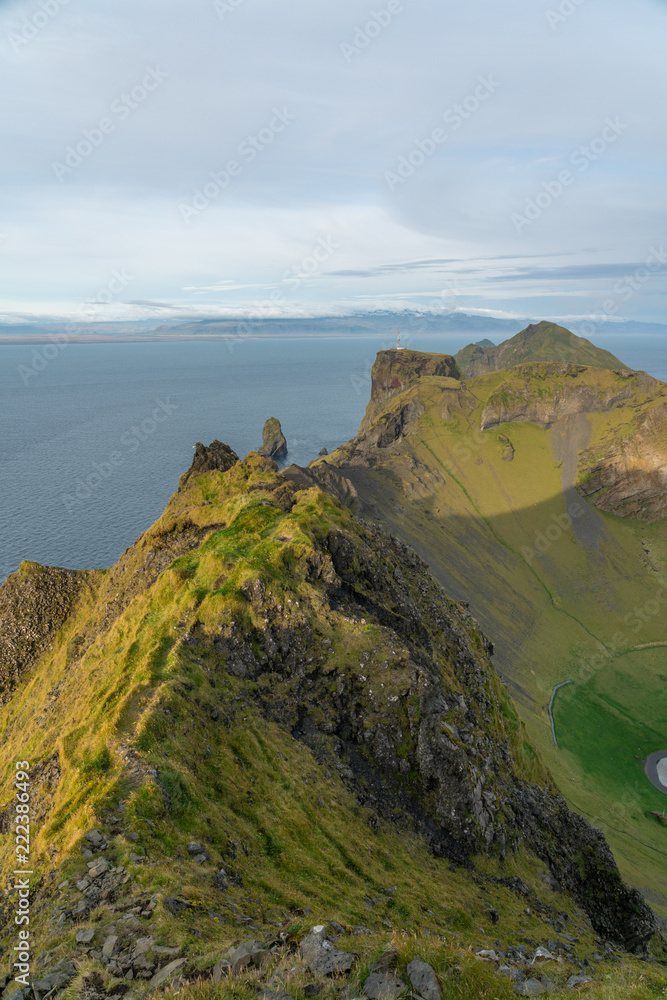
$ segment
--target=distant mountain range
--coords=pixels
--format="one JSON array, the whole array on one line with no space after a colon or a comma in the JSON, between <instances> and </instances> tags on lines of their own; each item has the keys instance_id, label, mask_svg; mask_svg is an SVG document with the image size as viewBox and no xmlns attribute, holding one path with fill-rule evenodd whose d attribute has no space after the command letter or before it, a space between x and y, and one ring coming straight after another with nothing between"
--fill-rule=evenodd
<instances>
[{"instance_id":1,"label":"distant mountain range","mask_svg":"<svg viewBox=\"0 0 667 1000\"><path fill-rule=\"evenodd\" d=\"M403 344L410 346L411 337L427 334L433 335L464 334L474 338L491 336L504 339L520 331L527 324L525 319L501 319L461 313L442 315L417 312L372 311L344 316L280 318L255 317L222 319L214 318L175 320L160 319L122 322L65 322L52 318L27 324L15 323L0 323L0 340L7 342L41 341L64 332L71 340L172 340L234 338L253 336L353 336L385 335L393 337L400 331ZM667 334L667 324L651 323L630 320L622 322L601 322L594 324L595 332L620 334ZM589 322L584 333L593 334Z\"/></svg>"}]
</instances>

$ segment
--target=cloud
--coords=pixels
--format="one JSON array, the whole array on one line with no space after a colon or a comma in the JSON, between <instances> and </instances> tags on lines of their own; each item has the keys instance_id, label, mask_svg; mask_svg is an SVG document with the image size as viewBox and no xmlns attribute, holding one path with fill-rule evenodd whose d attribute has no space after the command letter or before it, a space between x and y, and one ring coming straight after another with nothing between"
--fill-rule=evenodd
<instances>
[{"instance_id":1,"label":"cloud","mask_svg":"<svg viewBox=\"0 0 667 1000\"><path fill-rule=\"evenodd\" d=\"M202 307L252 310L284 282L283 275L312 255L318 239L332 237L341 249L290 293L287 307L308 314L363 294L378 303L398 295L416 301L439 293L444 280L457 281L467 309L531 311L536 295L545 313L575 312L574 299L594 301L628 261L640 261L667 229L667 201L663 177L667 143L662 82L667 9L651 0L609 0L605 5L583 4L554 31L542 7L529 0L436 2L404 0L401 12L347 60L345 52L373 12L356 0L316 5L309 0L292 0L288 9L272 0L243 0L224 13L211 2L100 0L94 5L63 4L53 17L35 19L39 3L0 1L0 85L13 97L0 106L3 152L0 180L0 264L5 281L0 309L68 314L105 287L114 269L125 267L133 274L133 302L112 304L107 314L132 318L153 310L176 315L200 299ZM607 117L620 116L629 128L534 224L517 234L510 219L556 179L578 149L594 141ZM664 286L658 278L626 307L637 317L662 317ZM490 75L500 85L475 108L474 91ZM391 192L384 175L406 160L405 180ZM204 206L187 226L180 205ZM446 129L446 141L432 144L433 129ZM75 164L59 178L53 164Z\"/></svg>"}]
</instances>

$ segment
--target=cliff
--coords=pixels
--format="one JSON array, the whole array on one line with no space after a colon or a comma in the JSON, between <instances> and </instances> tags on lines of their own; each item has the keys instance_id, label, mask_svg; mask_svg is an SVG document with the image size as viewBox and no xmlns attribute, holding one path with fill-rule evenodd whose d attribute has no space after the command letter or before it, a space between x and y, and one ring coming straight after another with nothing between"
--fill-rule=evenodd
<instances>
[{"instance_id":1,"label":"cliff","mask_svg":"<svg viewBox=\"0 0 667 1000\"><path fill-rule=\"evenodd\" d=\"M392 349L378 352L371 374L371 397L361 426L367 428L382 410L388 400L400 393L424 376L432 376L457 379L461 376L454 358L448 355L421 352L408 349Z\"/></svg>"},{"instance_id":2,"label":"cliff","mask_svg":"<svg viewBox=\"0 0 667 1000\"><path fill-rule=\"evenodd\" d=\"M110 571L94 575L94 589L77 593L51 622L47 648L34 646L30 665L16 671L12 696L2 709L4 797L0 819L2 868L12 871L11 817L15 760L28 760L33 778L33 920L35 954L42 954L37 994L57 996L72 979L86 997L143 993L180 974L180 982L243 971L240 952L224 948L252 932L256 987L275 989L260 969L285 962L308 928L297 919L312 911L337 937L367 962L387 932L421 934L424 942L459 928L438 950L441 981L450 965L470 990L492 984L467 948L487 926L501 954L525 981L518 939L553 950L553 974L562 979L579 971L578 961L605 945L643 953L655 930L654 917L638 893L624 885L602 834L570 812L530 741L492 664L492 646L464 605L448 597L415 552L379 527L360 522L330 494L280 475L274 463L253 453L222 471L216 463L228 450L199 448L193 468L159 519ZM4 889L2 907L7 920L16 906L13 889ZM488 974L503 992L496 954ZM6 601L10 631L21 609ZM312 939L303 953L317 970Z\"/></svg>"},{"instance_id":3,"label":"cliff","mask_svg":"<svg viewBox=\"0 0 667 1000\"><path fill-rule=\"evenodd\" d=\"M666 384L641 373L559 362L532 362L458 381L425 375L391 398L355 438L308 468L309 481L324 485L361 516L388 529L418 552L450 595L470 604L471 611L495 644L494 662L510 689L529 732L573 808L606 832L625 877L644 892L661 914L667 914L667 887L661 869L664 832L653 816L664 808L663 798L644 777L642 761L663 747L664 737L659 721L667 711L663 678L666 638L663 614L667 576L667 471ZM553 731L549 707L555 686L566 683L553 702Z\"/></svg>"}]
</instances>

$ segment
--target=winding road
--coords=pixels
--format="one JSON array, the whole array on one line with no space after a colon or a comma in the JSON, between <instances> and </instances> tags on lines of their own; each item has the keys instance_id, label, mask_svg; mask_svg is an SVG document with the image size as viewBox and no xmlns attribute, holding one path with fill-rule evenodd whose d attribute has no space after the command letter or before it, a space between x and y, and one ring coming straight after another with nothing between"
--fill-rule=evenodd
<instances>
[{"instance_id":1,"label":"winding road","mask_svg":"<svg viewBox=\"0 0 667 1000\"><path fill-rule=\"evenodd\" d=\"M648 778L655 787L666 795L667 793L667 750L651 754L647 759L645 763L645 772Z\"/></svg>"},{"instance_id":2,"label":"winding road","mask_svg":"<svg viewBox=\"0 0 667 1000\"><path fill-rule=\"evenodd\" d=\"M554 719L552 710L555 697L557 690L574 682L569 680L557 684L553 689L548 707L548 712L550 720L552 733L554 744L558 747L559 745L556 736Z\"/></svg>"}]
</instances>

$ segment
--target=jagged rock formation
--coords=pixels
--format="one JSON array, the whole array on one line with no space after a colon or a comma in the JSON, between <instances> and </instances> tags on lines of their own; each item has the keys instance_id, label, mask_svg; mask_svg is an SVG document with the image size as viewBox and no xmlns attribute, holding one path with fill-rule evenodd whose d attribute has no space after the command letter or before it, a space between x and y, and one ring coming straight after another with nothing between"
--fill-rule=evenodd
<instances>
[{"instance_id":1,"label":"jagged rock formation","mask_svg":"<svg viewBox=\"0 0 667 1000\"><path fill-rule=\"evenodd\" d=\"M529 326L513 337L497 346L490 344L471 344L457 354L455 359L464 376L470 378L490 372L509 368L528 362L542 362L559 361L567 363L614 369L623 369L623 363L610 353L597 347L587 340L573 334L568 330L553 323L544 321Z\"/></svg>"},{"instance_id":2,"label":"jagged rock formation","mask_svg":"<svg viewBox=\"0 0 667 1000\"><path fill-rule=\"evenodd\" d=\"M445 378L458 379L460 375L455 359L448 355L421 352L409 349L393 349L378 352L372 371L371 397L360 430L368 427L383 409L388 400L398 394L423 377L434 376Z\"/></svg>"},{"instance_id":3,"label":"jagged rock formation","mask_svg":"<svg viewBox=\"0 0 667 1000\"><path fill-rule=\"evenodd\" d=\"M280 421L274 417L270 417L265 423L263 429L263 444L258 450L259 454L265 457L273 459L284 457L288 451L286 439L282 432Z\"/></svg>"},{"instance_id":4,"label":"jagged rock formation","mask_svg":"<svg viewBox=\"0 0 667 1000\"><path fill-rule=\"evenodd\" d=\"M239 459L230 447L215 439L208 447L197 441L192 465L180 478L180 488L185 487L191 477L212 470L224 472L233 466Z\"/></svg>"}]
</instances>

